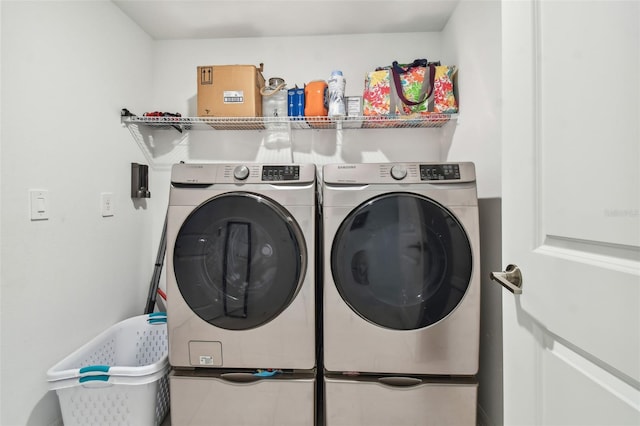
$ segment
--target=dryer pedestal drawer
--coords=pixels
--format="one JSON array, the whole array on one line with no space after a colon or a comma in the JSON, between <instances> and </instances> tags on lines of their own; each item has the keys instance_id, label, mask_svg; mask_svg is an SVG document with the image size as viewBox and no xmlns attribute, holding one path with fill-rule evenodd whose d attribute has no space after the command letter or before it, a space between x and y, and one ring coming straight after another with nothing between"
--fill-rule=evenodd
<instances>
[{"instance_id":1,"label":"dryer pedestal drawer","mask_svg":"<svg viewBox=\"0 0 640 426\"><path fill-rule=\"evenodd\" d=\"M376 377L364 379L353 378L325 377L325 406L326 426L351 426L356 425L379 426L411 426L415 425L436 426L476 426L477 383L471 380L458 382L454 381L423 382L419 384L404 383L397 379L397 386L393 385L394 380L388 380L392 385L381 383Z\"/></svg>"},{"instance_id":2,"label":"dryer pedestal drawer","mask_svg":"<svg viewBox=\"0 0 640 426\"><path fill-rule=\"evenodd\" d=\"M219 426L313 426L315 422L315 378L313 373L304 374L286 373L267 378L237 379L238 373L231 373L232 381L223 378L224 374L217 374L209 370L202 375L192 372L172 372L169 377L171 398L171 425L194 426L198 425Z\"/></svg>"}]
</instances>

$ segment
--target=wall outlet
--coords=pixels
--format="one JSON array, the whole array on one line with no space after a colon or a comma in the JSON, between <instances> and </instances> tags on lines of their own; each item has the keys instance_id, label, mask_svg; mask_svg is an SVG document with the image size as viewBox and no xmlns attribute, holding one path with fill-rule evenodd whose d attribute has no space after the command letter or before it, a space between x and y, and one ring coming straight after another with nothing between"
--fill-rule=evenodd
<instances>
[{"instance_id":1,"label":"wall outlet","mask_svg":"<svg viewBox=\"0 0 640 426\"><path fill-rule=\"evenodd\" d=\"M113 193L108 193L104 192L106 193L101 193L101 213L103 217L107 217L114 216Z\"/></svg>"}]
</instances>

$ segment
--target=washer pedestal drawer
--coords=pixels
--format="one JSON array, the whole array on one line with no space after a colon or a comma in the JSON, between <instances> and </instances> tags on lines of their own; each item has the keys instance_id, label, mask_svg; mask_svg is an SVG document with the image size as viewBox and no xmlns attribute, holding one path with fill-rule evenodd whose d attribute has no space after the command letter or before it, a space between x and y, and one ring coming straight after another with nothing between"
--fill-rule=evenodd
<instances>
[{"instance_id":1,"label":"washer pedestal drawer","mask_svg":"<svg viewBox=\"0 0 640 426\"><path fill-rule=\"evenodd\" d=\"M208 370L203 372L187 371L182 372L174 370L169 376L171 399L171 424L183 426L194 425L223 426L313 426L315 421L315 373L284 373L265 378L251 377L251 373L223 372Z\"/></svg>"}]
</instances>

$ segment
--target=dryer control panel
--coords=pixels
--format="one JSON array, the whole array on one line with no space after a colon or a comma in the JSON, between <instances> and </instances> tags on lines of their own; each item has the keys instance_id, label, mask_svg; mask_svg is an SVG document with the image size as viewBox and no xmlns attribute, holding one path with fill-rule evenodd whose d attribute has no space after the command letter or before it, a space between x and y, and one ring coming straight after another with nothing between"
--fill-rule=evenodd
<instances>
[{"instance_id":1,"label":"dryer control panel","mask_svg":"<svg viewBox=\"0 0 640 426\"><path fill-rule=\"evenodd\" d=\"M459 164L446 164L426 165L420 164L420 179L429 181L434 180L459 180L461 177L460 172L460 168Z\"/></svg>"},{"instance_id":2,"label":"dryer control panel","mask_svg":"<svg viewBox=\"0 0 640 426\"><path fill-rule=\"evenodd\" d=\"M300 167L296 165L280 165L276 166L272 165L263 165L262 168L262 181L289 181L293 180L296 181L300 179Z\"/></svg>"},{"instance_id":3,"label":"dryer control panel","mask_svg":"<svg viewBox=\"0 0 640 426\"><path fill-rule=\"evenodd\" d=\"M441 184L450 184L470 182L475 182L475 168L472 162L446 163L368 163L346 164L331 164L323 166L323 179L325 183L346 184L353 184L357 185L368 184L413 184L418 183Z\"/></svg>"}]
</instances>

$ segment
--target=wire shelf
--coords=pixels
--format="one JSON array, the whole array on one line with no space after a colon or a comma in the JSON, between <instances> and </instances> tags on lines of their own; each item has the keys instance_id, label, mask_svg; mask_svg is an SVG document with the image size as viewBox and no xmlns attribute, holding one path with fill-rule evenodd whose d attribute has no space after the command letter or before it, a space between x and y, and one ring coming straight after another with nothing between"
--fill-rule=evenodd
<instances>
[{"instance_id":1,"label":"wire shelf","mask_svg":"<svg viewBox=\"0 0 640 426\"><path fill-rule=\"evenodd\" d=\"M122 117L122 123L127 124L143 125L157 128L175 129L180 132L184 130L209 130L213 129L220 130L287 130L310 129L353 129L400 128L437 128L457 119L457 114L426 114L422 115L394 116L356 116L340 118L318 117L288 117L284 118L272 117L166 117L126 116Z\"/></svg>"}]
</instances>

